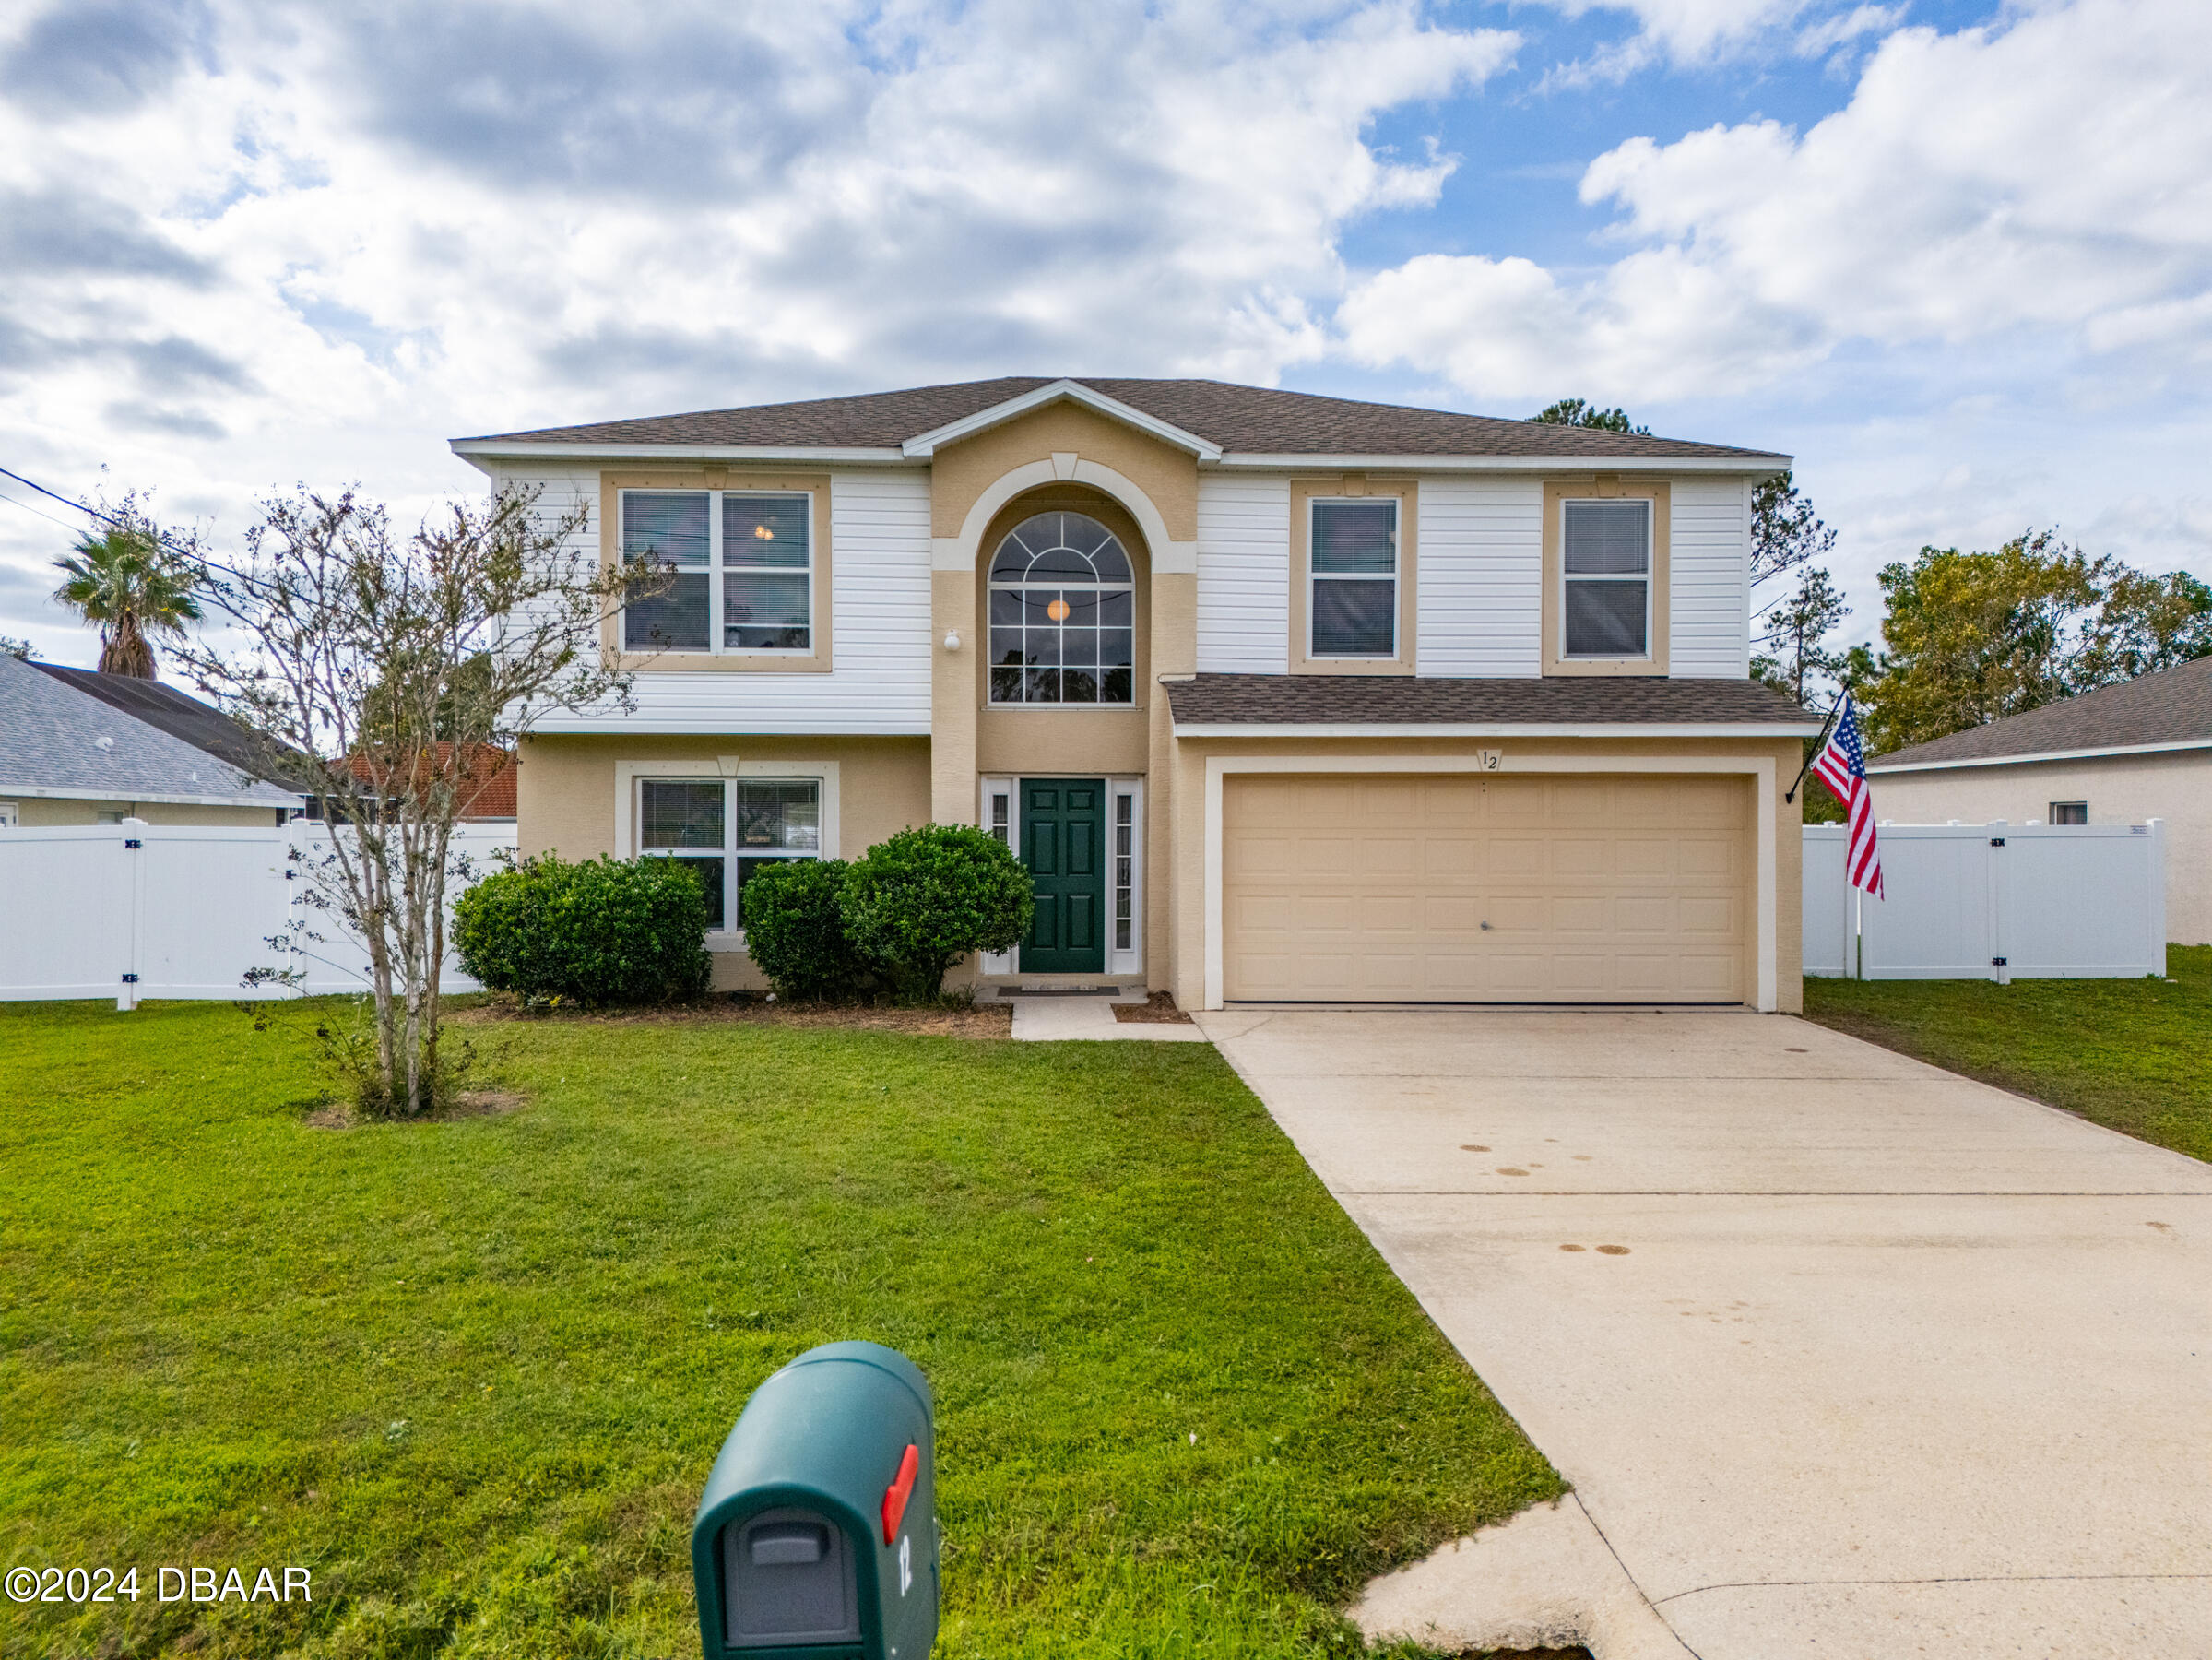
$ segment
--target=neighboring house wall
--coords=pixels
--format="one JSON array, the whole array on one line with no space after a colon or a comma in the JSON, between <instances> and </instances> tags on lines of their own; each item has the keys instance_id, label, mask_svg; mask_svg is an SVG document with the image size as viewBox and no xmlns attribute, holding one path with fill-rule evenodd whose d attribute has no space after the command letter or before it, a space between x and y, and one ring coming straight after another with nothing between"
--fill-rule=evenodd
<instances>
[{"instance_id":1,"label":"neighboring house wall","mask_svg":"<svg viewBox=\"0 0 2212 1660\"><path fill-rule=\"evenodd\" d=\"M927 740L907 737L708 735L550 735L525 740L519 774L519 851L526 856L554 850L572 860L609 854L625 859L636 854L634 804L620 782L626 765L663 771L671 765L702 777L734 776L735 768L799 777L822 776L826 763L835 767L834 806L824 800L822 836L824 850L850 860L900 830L929 820L929 747ZM765 983L741 952L716 949L713 987L717 990L758 987Z\"/></svg>"},{"instance_id":2,"label":"neighboring house wall","mask_svg":"<svg viewBox=\"0 0 2212 1660\"><path fill-rule=\"evenodd\" d=\"M170 825L236 825L272 826L276 821L273 808L266 803L236 807L30 797L0 791L0 796L17 801L18 824L29 827L100 824L101 812L124 814L152 824Z\"/></svg>"},{"instance_id":3,"label":"neighboring house wall","mask_svg":"<svg viewBox=\"0 0 2212 1660\"><path fill-rule=\"evenodd\" d=\"M2166 909L2169 940L2181 943L2212 943L2212 752L2201 751L1871 775L1877 818L1905 824L2047 823L2051 802L2087 801L2090 824L2142 823L2154 816L2167 822Z\"/></svg>"},{"instance_id":4,"label":"neighboring house wall","mask_svg":"<svg viewBox=\"0 0 2212 1660\"><path fill-rule=\"evenodd\" d=\"M826 733L859 731L920 734L929 730L931 659L929 565L929 477L923 469L841 470L831 473L832 671L783 673L735 668L689 672L637 672L633 713L556 717L544 729L584 732L643 729L708 733L733 729ZM622 465L515 464L500 468L500 482L541 488L540 512L550 519L586 504L591 521L576 540L578 549L596 558L601 550L600 480L602 470L622 472ZM693 489L745 489L747 473L741 467L710 474L701 468ZM693 470L678 462L649 464L655 474Z\"/></svg>"}]
</instances>

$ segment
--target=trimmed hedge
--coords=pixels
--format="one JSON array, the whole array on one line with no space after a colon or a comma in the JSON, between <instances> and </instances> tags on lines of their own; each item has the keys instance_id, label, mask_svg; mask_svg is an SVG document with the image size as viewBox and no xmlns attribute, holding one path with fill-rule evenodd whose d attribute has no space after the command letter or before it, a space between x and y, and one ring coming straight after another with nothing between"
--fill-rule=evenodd
<instances>
[{"instance_id":1,"label":"trimmed hedge","mask_svg":"<svg viewBox=\"0 0 2212 1660\"><path fill-rule=\"evenodd\" d=\"M930 1002L940 996L943 975L960 959L973 953L1009 950L1028 929L1035 906L1033 881L1010 848L985 831L967 826L930 824L903 831L872 848L846 872L839 903L846 936L860 954L880 963L903 1002Z\"/></svg>"},{"instance_id":2,"label":"trimmed hedge","mask_svg":"<svg viewBox=\"0 0 2212 1660\"><path fill-rule=\"evenodd\" d=\"M465 892L455 903L455 943L463 966L489 989L519 993L527 1002L569 1002L587 1006L667 1002L697 997L706 989L712 963L704 945L708 912L705 895L684 861L669 859L619 860L603 857L573 864L549 853L493 874Z\"/></svg>"},{"instance_id":3,"label":"trimmed hedge","mask_svg":"<svg viewBox=\"0 0 2212 1660\"><path fill-rule=\"evenodd\" d=\"M847 939L841 910L841 893L850 867L843 860L800 860L755 871L744 887L743 914L748 953L782 998L799 1001L838 1001L855 996L865 988L874 967Z\"/></svg>"}]
</instances>

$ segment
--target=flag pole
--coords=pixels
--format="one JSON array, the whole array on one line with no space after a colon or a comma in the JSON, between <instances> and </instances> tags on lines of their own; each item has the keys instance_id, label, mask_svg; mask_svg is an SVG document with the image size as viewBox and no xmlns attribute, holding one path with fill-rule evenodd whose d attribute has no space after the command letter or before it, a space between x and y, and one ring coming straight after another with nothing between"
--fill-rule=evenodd
<instances>
[{"instance_id":1,"label":"flag pole","mask_svg":"<svg viewBox=\"0 0 2212 1660\"><path fill-rule=\"evenodd\" d=\"M1792 784L1785 794L1785 803L1792 801L1813 763L1820 754L1831 729L1849 694L1847 687L1841 692L1826 717L1824 724Z\"/></svg>"}]
</instances>

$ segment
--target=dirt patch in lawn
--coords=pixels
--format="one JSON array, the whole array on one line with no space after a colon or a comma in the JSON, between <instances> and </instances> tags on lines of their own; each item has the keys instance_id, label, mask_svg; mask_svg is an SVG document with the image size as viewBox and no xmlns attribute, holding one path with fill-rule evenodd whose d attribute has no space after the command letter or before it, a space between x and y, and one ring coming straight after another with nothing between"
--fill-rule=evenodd
<instances>
[{"instance_id":1,"label":"dirt patch in lawn","mask_svg":"<svg viewBox=\"0 0 2212 1660\"><path fill-rule=\"evenodd\" d=\"M695 1004L628 1011L524 1010L513 1000L501 999L455 1013L450 1018L462 1024L559 1021L624 1025L737 1025L877 1031L911 1035L1002 1039L1011 1038L1011 1004L989 1003L918 1008L774 1003L753 997L714 997Z\"/></svg>"},{"instance_id":2,"label":"dirt patch in lawn","mask_svg":"<svg viewBox=\"0 0 2212 1660\"><path fill-rule=\"evenodd\" d=\"M1189 1015L1177 1007L1171 992L1161 990L1152 992L1144 1004L1116 1003L1112 1006L1116 1021L1130 1023L1194 1024Z\"/></svg>"},{"instance_id":3,"label":"dirt patch in lawn","mask_svg":"<svg viewBox=\"0 0 2212 1660\"><path fill-rule=\"evenodd\" d=\"M463 1092L457 1098L444 1106L413 1119L377 1120L407 1124L444 1123L479 1118L502 1117L526 1107L529 1097L518 1091L485 1088ZM328 1102L307 1115L302 1120L305 1127L321 1130L349 1130L364 1121L342 1102Z\"/></svg>"}]
</instances>

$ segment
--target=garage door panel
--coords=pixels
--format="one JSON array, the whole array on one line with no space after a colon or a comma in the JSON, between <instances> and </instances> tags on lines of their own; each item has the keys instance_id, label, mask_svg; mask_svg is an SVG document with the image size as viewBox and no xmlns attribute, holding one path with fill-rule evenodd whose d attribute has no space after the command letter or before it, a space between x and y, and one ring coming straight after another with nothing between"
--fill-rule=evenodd
<instances>
[{"instance_id":1,"label":"garage door panel","mask_svg":"<svg viewBox=\"0 0 2212 1660\"><path fill-rule=\"evenodd\" d=\"M1224 990L1230 999L1276 1001L1742 1001L1745 995L1749 801L1742 779L1657 776L1388 777L1227 779L1224 802Z\"/></svg>"},{"instance_id":2,"label":"garage door panel","mask_svg":"<svg viewBox=\"0 0 2212 1660\"><path fill-rule=\"evenodd\" d=\"M1422 873L1419 842L1413 836L1380 836L1356 844L1350 866L1363 876L1416 878Z\"/></svg>"}]
</instances>

